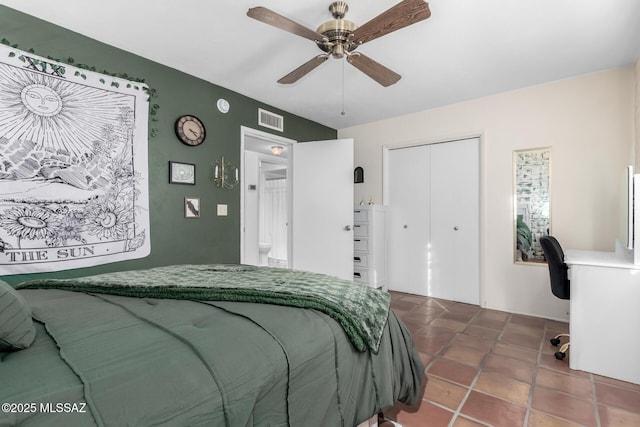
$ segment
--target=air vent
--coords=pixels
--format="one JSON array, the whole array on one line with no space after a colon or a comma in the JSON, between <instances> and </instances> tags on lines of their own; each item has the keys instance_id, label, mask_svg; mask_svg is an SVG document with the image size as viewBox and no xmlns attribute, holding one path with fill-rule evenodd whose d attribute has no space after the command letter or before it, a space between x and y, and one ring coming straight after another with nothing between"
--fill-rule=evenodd
<instances>
[{"instance_id":1,"label":"air vent","mask_svg":"<svg viewBox=\"0 0 640 427\"><path fill-rule=\"evenodd\" d=\"M284 128L283 116L258 108L258 125L283 132Z\"/></svg>"}]
</instances>

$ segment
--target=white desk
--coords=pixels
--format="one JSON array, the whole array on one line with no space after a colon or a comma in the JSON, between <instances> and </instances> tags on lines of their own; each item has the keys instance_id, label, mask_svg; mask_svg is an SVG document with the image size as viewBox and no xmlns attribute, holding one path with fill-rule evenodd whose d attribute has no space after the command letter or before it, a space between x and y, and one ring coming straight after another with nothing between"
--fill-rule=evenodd
<instances>
[{"instance_id":1,"label":"white desk","mask_svg":"<svg viewBox=\"0 0 640 427\"><path fill-rule=\"evenodd\" d=\"M633 383L640 384L640 265L635 265L632 261L616 255L614 252L606 252L567 250L565 254L565 261L569 266L569 278L571 282L570 315L570 368L584 371Z\"/></svg>"}]
</instances>

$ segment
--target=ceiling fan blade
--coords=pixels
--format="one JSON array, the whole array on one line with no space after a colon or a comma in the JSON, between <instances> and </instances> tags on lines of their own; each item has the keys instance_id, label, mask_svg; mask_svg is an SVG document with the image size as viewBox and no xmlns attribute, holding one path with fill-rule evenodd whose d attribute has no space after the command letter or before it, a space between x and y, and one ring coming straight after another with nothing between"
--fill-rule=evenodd
<instances>
[{"instance_id":1,"label":"ceiling fan blade","mask_svg":"<svg viewBox=\"0 0 640 427\"><path fill-rule=\"evenodd\" d=\"M428 3L423 0L404 0L389 9L356 29L353 33L353 41L357 43L362 44L390 33L428 18L432 15L431 14Z\"/></svg>"},{"instance_id":2,"label":"ceiling fan blade","mask_svg":"<svg viewBox=\"0 0 640 427\"><path fill-rule=\"evenodd\" d=\"M366 56L360 53L353 53L347 57L347 61L362 72L364 73L383 86L387 87L395 83L400 80L401 76L388 68Z\"/></svg>"},{"instance_id":3,"label":"ceiling fan blade","mask_svg":"<svg viewBox=\"0 0 640 427\"><path fill-rule=\"evenodd\" d=\"M247 16L280 29L317 42L321 41L325 38L323 35L289 19L267 8L259 6L261 7L250 8L247 13Z\"/></svg>"},{"instance_id":4,"label":"ceiling fan blade","mask_svg":"<svg viewBox=\"0 0 640 427\"><path fill-rule=\"evenodd\" d=\"M290 84L294 83L307 74L320 65L328 59L328 55L318 55L305 63L291 72L277 81L282 84Z\"/></svg>"}]
</instances>

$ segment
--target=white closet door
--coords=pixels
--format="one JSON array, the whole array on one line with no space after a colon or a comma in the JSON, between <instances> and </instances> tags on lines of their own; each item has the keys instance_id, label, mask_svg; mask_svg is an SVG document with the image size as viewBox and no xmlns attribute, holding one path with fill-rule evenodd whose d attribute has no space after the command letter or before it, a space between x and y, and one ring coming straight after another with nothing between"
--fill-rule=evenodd
<instances>
[{"instance_id":1,"label":"white closet door","mask_svg":"<svg viewBox=\"0 0 640 427\"><path fill-rule=\"evenodd\" d=\"M453 278L455 274L455 244L454 240L455 214L455 200L457 196L453 190L452 186L457 171L455 153L450 147L453 142L431 145L431 158L428 167L431 172L431 178L428 184L431 191L431 204L430 208L431 224L431 277L430 296L454 301L455 289L455 282Z\"/></svg>"},{"instance_id":2,"label":"white closet door","mask_svg":"<svg viewBox=\"0 0 640 427\"><path fill-rule=\"evenodd\" d=\"M429 204L429 146L418 146L407 148L389 150L388 156L388 173L389 173L386 202L389 210L388 253L388 261L389 289L397 291L427 296L431 294L428 289L429 281Z\"/></svg>"},{"instance_id":3,"label":"white closet door","mask_svg":"<svg viewBox=\"0 0 640 427\"><path fill-rule=\"evenodd\" d=\"M430 266L431 270L430 295L434 297L474 304L479 304L479 139L469 139L431 145L430 179L431 197L430 215L431 219L431 238L430 243L431 251Z\"/></svg>"}]
</instances>

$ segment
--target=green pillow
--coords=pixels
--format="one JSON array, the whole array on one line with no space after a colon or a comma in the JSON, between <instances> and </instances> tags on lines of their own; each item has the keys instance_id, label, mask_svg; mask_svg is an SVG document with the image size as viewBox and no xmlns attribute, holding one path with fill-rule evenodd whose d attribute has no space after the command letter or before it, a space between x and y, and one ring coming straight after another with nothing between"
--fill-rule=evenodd
<instances>
[{"instance_id":1,"label":"green pillow","mask_svg":"<svg viewBox=\"0 0 640 427\"><path fill-rule=\"evenodd\" d=\"M34 341L36 332L33 323L31 315L31 309L20 293L4 281L0 280L0 351L20 350L29 347Z\"/></svg>"}]
</instances>

